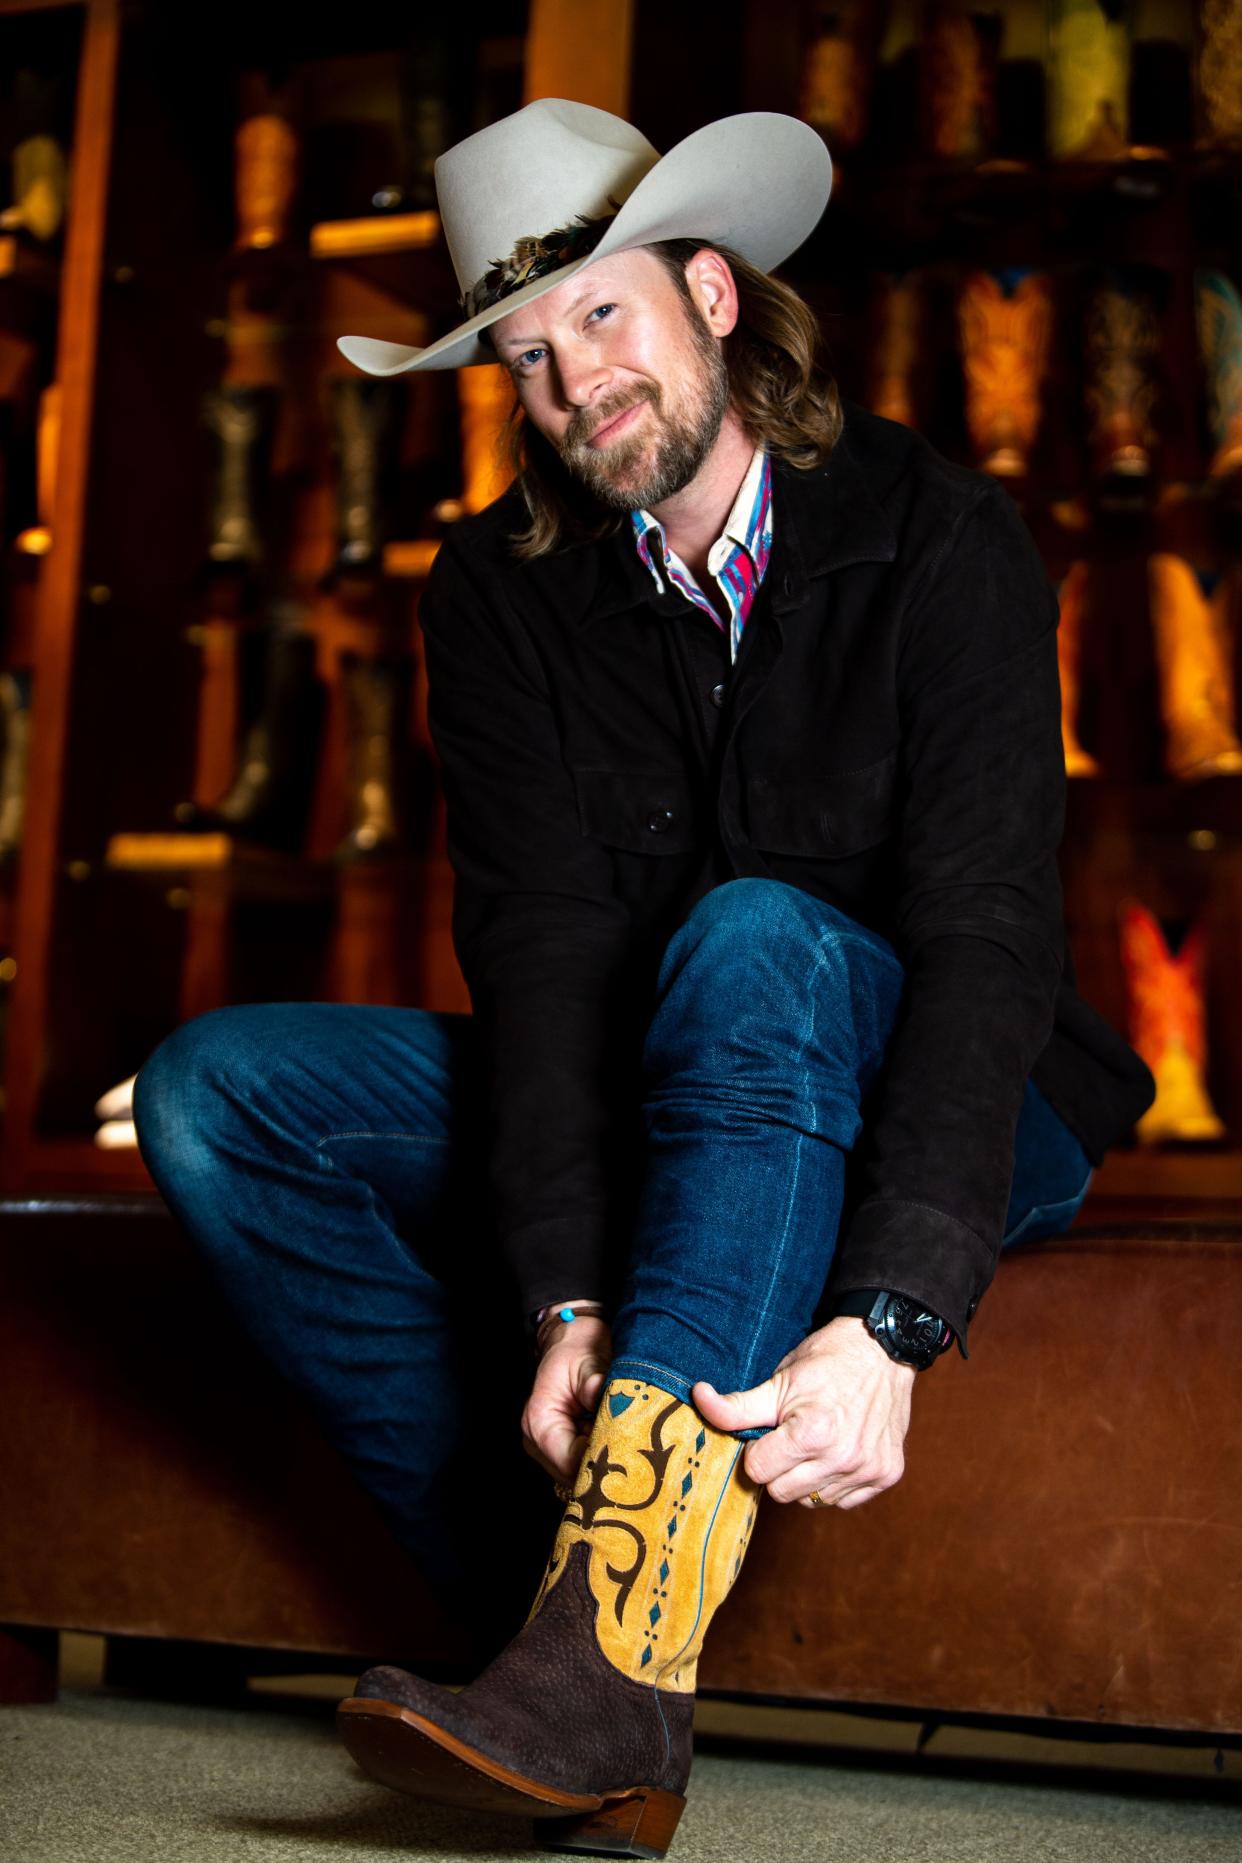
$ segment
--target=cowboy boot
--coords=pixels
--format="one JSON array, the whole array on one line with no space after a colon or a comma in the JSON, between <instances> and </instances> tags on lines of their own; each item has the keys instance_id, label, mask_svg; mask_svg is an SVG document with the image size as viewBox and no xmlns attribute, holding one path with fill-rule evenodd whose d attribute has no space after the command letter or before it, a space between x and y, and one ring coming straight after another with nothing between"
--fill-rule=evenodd
<instances>
[{"instance_id":1,"label":"cowboy boot","mask_svg":"<svg viewBox=\"0 0 1242 1863\"><path fill-rule=\"evenodd\" d=\"M208 559L212 564L228 568L252 568L260 562L263 554L256 515L259 498L267 480L278 401L277 391L269 385L221 384L207 391L202 400L203 417L218 446L209 525Z\"/></svg>"},{"instance_id":2,"label":"cowboy boot","mask_svg":"<svg viewBox=\"0 0 1242 1863\"><path fill-rule=\"evenodd\" d=\"M923 308L917 273L889 273L880 275L869 321L877 333L871 360L871 383L867 401L873 412L912 428L918 429L914 376L923 347Z\"/></svg>"},{"instance_id":3,"label":"cowboy boot","mask_svg":"<svg viewBox=\"0 0 1242 1863\"><path fill-rule=\"evenodd\" d=\"M1085 394L1094 471L1098 477L1140 478L1150 474L1156 434L1153 418L1155 395L1154 365L1160 346L1159 327L1151 300L1134 282L1117 273L1090 296L1085 322L1086 382Z\"/></svg>"},{"instance_id":4,"label":"cowboy boot","mask_svg":"<svg viewBox=\"0 0 1242 1863\"><path fill-rule=\"evenodd\" d=\"M188 832L225 832L280 851L292 853L300 851L313 797L324 706L323 689L315 671L316 637L298 626L281 623L258 629L243 638L243 650L254 662L246 668L242 687L261 691L260 709L245 730L235 775L227 792L210 807L187 801L176 806L175 818ZM274 604L276 615L299 615L300 603Z\"/></svg>"},{"instance_id":5,"label":"cowboy boot","mask_svg":"<svg viewBox=\"0 0 1242 1863\"><path fill-rule=\"evenodd\" d=\"M1054 0L1049 29L1048 93L1049 97L1048 141L1050 154L1055 160L1112 161L1123 158L1128 151L1131 26L1123 10L1102 0Z\"/></svg>"},{"instance_id":6,"label":"cowboy boot","mask_svg":"<svg viewBox=\"0 0 1242 1863\"><path fill-rule=\"evenodd\" d=\"M866 133L872 76L877 50L876 18L874 10L856 0L817 8L818 18L805 48L801 76L798 115L822 136L833 152L856 148Z\"/></svg>"},{"instance_id":7,"label":"cowboy boot","mask_svg":"<svg viewBox=\"0 0 1242 1863\"><path fill-rule=\"evenodd\" d=\"M460 410L463 478L462 509L467 514L479 513L505 491L513 478L513 464L505 458L503 443L506 425L514 406L514 389L508 370L499 365L484 364L457 370L457 382Z\"/></svg>"},{"instance_id":8,"label":"cowboy boot","mask_svg":"<svg viewBox=\"0 0 1242 1863\"><path fill-rule=\"evenodd\" d=\"M0 862L7 863L19 854L22 842L26 800L32 682L29 670L0 673L0 714L3 748L0 758Z\"/></svg>"},{"instance_id":9,"label":"cowboy boot","mask_svg":"<svg viewBox=\"0 0 1242 1863\"><path fill-rule=\"evenodd\" d=\"M1197 70L1195 90L1199 107L1199 144L1209 149L1242 150L1242 32L1235 0L1202 0L1198 12Z\"/></svg>"},{"instance_id":10,"label":"cowboy boot","mask_svg":"<svg viewBox=\"0 0 1242 1863\"><path fill-rule=\"evenodd\" d=\"M690 1767L697 1663L707 1625L738 1574L750 1537L760 1491L741 1466L745 1442L705 1424L693 1406L644 1381L623 1376L608 1381L543 1579L524 1627L477 1679L455 1694L392 1666L369 1670L337 1715L349 1751L370 1776L415 1795L538 1819L543 1847L648 1857L664 1856L682 1810Z\"/></svg>"},{"instance_id":11,"label":"cowboy boot","mask_svg":"<svg viewBox=\"0 0 1242 1863\"><path fill-rule=\"evenodd\" d=\"M922 146L938 158L979 159L991 153L997 135L996 86L1000 18L940 4L933 6L927 24L921 66Z\"/></svg>"},{"instance_id":12,"label":"cowboy boot","mask_svg":"<svg viewBox=\"0 0 1242 1863\"><path fill-rule=\"evenodd\" d=\"M411 689L412 663L410 656L380 659L350 654L342 660L348 712L348 753L351 826L334 856L342 862L388 855L405 845L400 802L404 747Z\"/></svg>"},{"instance_id":13,"label":"cowboy boot","mask_svg":"<svg viewBox=\"0 0 1242 1863\"><path fill-rule=\"evenodd\" d=\"M1208 471L1208 479L1218 479L1242 470L1242 300L1232 282L1220 272L1200 268L1194 272L1196 322L1200 352L1207 380L1208 417L1215 449Z\"/></svg>"},{"instance_id":14,"label":"cowboy boot","mask_svg":"<svg viewBox=\"0 0 1242 1863\"><path fill-rule=\"evenodd\" d=\"M270 107L247 115L236 131L234 143L235 158L234 183L236 218L235 251L266 250L289 245L292 209L299 181L300 146L296 129L287 116Z\"/></svg>"},{"instance_id":15,"label":"cowboy boot","mask_svg":"<svg viewBox=\"0 0 1242 1863\"><path fill-rule=\"evenodd\" d=\"M401 203L405 211L435 211L438 206L433 172L437 158L463 136L468 118L474 49L469 23L444 23L438 26L421 18L417 30L406 43L401 55L400 116L405 158L405 179Z\"/></svg>"},{"instance_id":16,"label":"cowboy boot","mask_svg":"<svg viewBox=\"0 0 1242 1863\"><path fill-rule=\"evenodd\" d=\"M1130 1039L1156 1078L1156 1098L1137 1123L1136 1135L1140 1143L1211 1141L1224 1137L1225 1129L1211 1104L1206 1085L1206 1033L1203 988L1203 931L1198 925L1187 934L1176 957L1171 955L1157 919L1140 902L1126 901L1120 909L1121 950L1130 1006Z\"/></svg>"},{"instance_id":17,"label":"cowboy boot","mask_svg":"<svg viewBox=\"0 0 1242 1863\"><path fill-rule=\"evenodd\" d=\"M1078 707L1082 633L1084 618L1088 567L1086 561L1080 558L1071 564L1058 589L1060 612L1057 640L1061 698L1061 725L1066 774L1070 777L1099 775L1099 764L1079 743L1076 723Z\"/></svg>"},{"instance_id":18,"label":"cowboy boot","mask_svg":"<svg viewBox=\"0 0 1242 1863\"><path fill-rule=\"evenodd\" d=\"M1054 313L1048 276L1025 268L1009 268L995 273L974 272L964 280L958 303L959 330L966 389L966 422L980 468L1003 478L1025 475L1041 418L1039 390L1047 365Z\"/></svg>"},{"instance_id":19,"label":"cowboy boot","mask_svg":"<svg viewBox=\"0 0 1242 1863\"><path fill-rule=\"evenodd\" d=\"M329 577L350 572L374 573L381 564L386 527L386 505L399 437L398 417L404 395L401 385L390 380L351 376L333 376L329 388L334 431L334 453L337 471L337 555Z\"/></svg>"},{"instance_id":20,"label":"cowboy boot","mask_svg":"<svg viewBox=\"0 0 1242 1863\"><path fill-rule=\"evenodd\" d=\"M65 120L63 76L49 76L26 66L16 72L12 93L13 131L11 166L14 203L0 212L0 230L18 232L45 245L57 238L65 218L69 185L69 165L63 128Z\"/></svg>"},{"instance_id":21,"label":"cowboy boot","mask_svg":"<svg viewBox=\"0 0 1242 1863\"><path fill-rule=\"evenodd\" d=\"M1170 552L1158 552L1148 557L1148 577L1166 743L1166 765L1171 775L1185 779L1242 771L1242 746L1233 728L1234 696L1231 659L1219 602L1207 598L1192 564ZM1222 597L1226 591L1223 581L1217 586Z\"/></svg>"}]
</instances>

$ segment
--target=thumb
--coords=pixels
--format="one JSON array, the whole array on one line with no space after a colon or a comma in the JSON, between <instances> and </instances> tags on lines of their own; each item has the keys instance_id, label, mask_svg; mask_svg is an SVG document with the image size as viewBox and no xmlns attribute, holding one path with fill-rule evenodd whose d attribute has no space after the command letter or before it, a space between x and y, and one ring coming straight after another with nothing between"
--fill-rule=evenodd
<instances>
[{"instance_id":1,"label":"thumb","mask_svg":"<svg viewBox=\"0 0 1242 1863\"><path fill-rule=\"evenodd\" d=\"M703 1417L716 1428L732 1431L744 1428L769 1427L778 1424L778 1413L776 1380L769 1378L751 1389L729 1394L718 1393L708 1381L700 1380L692 1387L691 1396Z\"/></svg>"},{"instance_id":2,"label":"thumb","mask_svg":"<svg viewBox=\"0 0 1242 1863\"><path fill-rule=\"evenodd\" d=\"M590 1360L580 1367L577 1380L577 1397L582 1408L593 1412L599 1400L606 1374L603 1368L590 1369Z\"/></svg>"}]
</instances>

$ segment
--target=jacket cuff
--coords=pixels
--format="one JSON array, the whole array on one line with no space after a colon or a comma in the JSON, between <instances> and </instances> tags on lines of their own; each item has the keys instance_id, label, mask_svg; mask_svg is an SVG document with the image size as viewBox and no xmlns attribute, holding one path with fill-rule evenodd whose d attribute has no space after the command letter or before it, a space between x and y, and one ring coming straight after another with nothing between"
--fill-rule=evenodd
<instances>
[{"instance_id":1,"label":"jacket cuff","mask_svg":"<svg viewBox=\"0 0 1242 1863\"><path fill-rule=\"evenodd\" d=\"M605 1267L605 1239L602 1228L597 1232L590 1220L580 1216L541 1219L509 1233L501 1244L516 1278L523 1320L529 1325L530 1316L540 1308L568 1297L571 1290L575 1298L608 1301Z\"/></svg>"},{"instance_id":2,"label":"jacket cuff","mask_svg":"<svg viewBox=\"0 0 1242 1863\"><path fill-rule=\"evenodd\" d=\"M872 1199L859 1205L839 1245L830 1283L829 1297L872 1286L907 1295L944 1319L954 1332L962 1357L967 1357L967 1329L995 1272L995 1254L977 1233L957 1219L929 1205L895 1199Z\"/></svg>"}]
</instances>

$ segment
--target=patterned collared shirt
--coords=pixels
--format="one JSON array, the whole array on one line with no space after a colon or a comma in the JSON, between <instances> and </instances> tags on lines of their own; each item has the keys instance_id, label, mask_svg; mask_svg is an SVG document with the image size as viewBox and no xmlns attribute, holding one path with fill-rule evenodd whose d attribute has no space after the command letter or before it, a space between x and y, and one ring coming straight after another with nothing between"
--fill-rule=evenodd
<instances>
[{"instance_id":1,"label":"patterned collared shirt","mask_svg":"<svg viewBox=\"0 0 1242 1863\"><path fill-rule=\"evenodd\" d=\"M707 566L727 602L729 618L726 622L679 556L669 548L664 528L648 510L630 512L638 551L663 593L666 577L687 599L706 613L729 638L731 662L735 661L744 625L767 567L772 542L771 469L766 447L759 445L755 452L723 530L709 552ZM652 545L653 532L659 541L659 562Z\"/></svg>"}]
</instances>

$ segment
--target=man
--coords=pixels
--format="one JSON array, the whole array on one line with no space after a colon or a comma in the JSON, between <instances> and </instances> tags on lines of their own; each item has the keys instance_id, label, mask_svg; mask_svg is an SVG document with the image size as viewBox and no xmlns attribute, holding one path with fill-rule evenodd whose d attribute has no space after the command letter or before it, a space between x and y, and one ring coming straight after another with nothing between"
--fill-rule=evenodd
<instances>
[{"instance_id":1,"label":"man","mask_svg":"<svg viewBox=\"0 0 1242 1863\"><path fill-rule=\"evenodd\" d=\"M551 1845L663 1856L685 1799L698 1651L748 1546L758 1499L854 1508L898 1480L916 1377L968 1329L1003 1242L1059 1232L1074 1217L1101 1155L1151 1100L1151 1076L1072 988L1056 862L1064 804L1053 594L1026 526L994 482L840 397L818 361L812 315L769 271L808 235L828 201L832 165L818 137L793 119L758 114L707 126L662 159L630 126L593 108L547 100L477 134L440 159L436 185L468 319L428 350L342 337L342 352L374 374L502 361L515 379L522 469L517 488L445 541L422 602L433 732L443 767L456 887L453 931L475 1010L471 1018L338 1005L271 1005L218 1011L174 1033L137 1077L134 1120L150 1168L278 1363L302 1384L445 1595L479 1615L519 1557L525 1520L493 1486L510 1420L498 1403L462 1433L458 1413L487 1375L454 1358L452 1290L463 1266L480 1305L490 1271L453 1239L490 1223L541 1352L521 1421L526 1448L568 1501L525 1625L459 1694L392 1667L369 1671L339 1715L348 1746L370 1773L404 1790L539 1817ZM443 1552L454 1523L476 1566Z\"/></svg>"}]
</instances>

